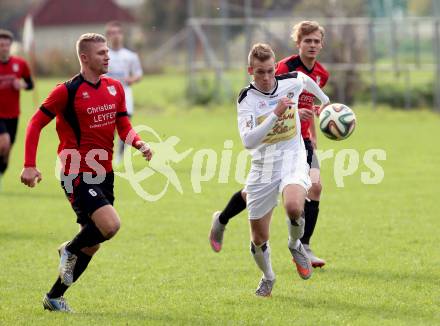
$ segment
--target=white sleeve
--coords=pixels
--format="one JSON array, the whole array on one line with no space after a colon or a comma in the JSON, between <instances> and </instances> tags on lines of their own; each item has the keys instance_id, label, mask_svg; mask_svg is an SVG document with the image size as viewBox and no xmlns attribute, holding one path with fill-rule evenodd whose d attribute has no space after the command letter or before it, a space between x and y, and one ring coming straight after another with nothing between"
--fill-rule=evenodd
<instances>
[{"instance_id":1,"label":"white sleeve","mask_svg":"<svg viewBox=\"0 0 440 326\"><path fill-rule=\"evenodd\" d=\"M241 139L246 149L253 149L259 146L264 138L275 124L278 118L273 112L269 114L267 118L258 126L256 124L256 119L254 111L252 107L248 105L244 99L241 103L237 104L238 116L238 125Z\"/></svg>"},{"instance_id":2,"label":"white sleeve","mask_svg":"<svg viewBox=\"0 0 440 326\"><path fill-rule=\"evenodd\" d=\"M300 77L301 77L304 83L304 89L309 92L316 96L320 101L323 104L330 102L328 97L321 89L316 83L315 81L305 74L301 72L298 72L299 76Z\"/></svg>"},{"instance_id":3,"label":"white sleeve","mask_svg":"<svg viewBox=\"0 0 440 326\"><path fill-rule=\"evenodd\" d=\"M143 75L143 72L139 57L136 53L133 53L133 54L130 66L130 74L131 76L140 77Z\"/></svg>"}]
</instances>

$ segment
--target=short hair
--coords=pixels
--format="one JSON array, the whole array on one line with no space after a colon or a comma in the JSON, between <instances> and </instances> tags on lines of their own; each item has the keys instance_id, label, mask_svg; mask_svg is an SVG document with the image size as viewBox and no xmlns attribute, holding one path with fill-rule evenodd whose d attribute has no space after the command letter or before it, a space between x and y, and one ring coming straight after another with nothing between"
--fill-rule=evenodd
<instances>
[{"instance_id":1,"label":"short hair","mask_svg":"<svg viewBox=\"0 0 440 326\"><path fill-rule=\"evenodd\" d=\"M80 57L80 54L87 50L90 43L105 43L107 42L106 38L102 35L97 33L85 33L87 34L82 34L76 43L76 48L78 57Z\"/></svg>"},{"instance_id":2,"label":"short hair","mask_svg":"<svg viewBox=\"0 0 440 326\"><path fill-rule=\"evenodd\" d=\"M322 39L324 39L325 31L324 29L318 22L314 21L302 21L293 27L291 36L294 42L296 43L301 42L304 36L308 35L315 32L315 31L319 31L322 35Z\"/></svg>"},{"instance_id":3,"label":"short hair","mask_svg":"<svg viewBox=\"0 0 440 326\"><path fill-rule=\"evenodd\" d=\"M2 29L0 29L0 39L8 39L12 42L14 37L12 32L8 30Z\"/></svg>"},{"instance_id":4,"label":"short hair","mask_svg":"<svg viewBox=\"0 0 440 326\"><path fill-rule=\"evenodd\" d=\"M108 30L113 27L116 27L121 29L122 31L123 27L123 26L121 22L119 21L112 21L108 22L105 26L106 33L108 33Z\"/></svg>"},{"instance_id":5,"label":"short hair","mask_svg":"<svg viewBox=\"0 0 440 326\"><path fill-rule=\"evenodd\" d=\"M256 43L258 44L254 44L248 55L248 65L251 66L253 65L253 61L256 59L262 62L263 62L271 58L275 59L275 55L274 52L270 46L270 45L263 43Z\"/></svg>"}]
</instances>

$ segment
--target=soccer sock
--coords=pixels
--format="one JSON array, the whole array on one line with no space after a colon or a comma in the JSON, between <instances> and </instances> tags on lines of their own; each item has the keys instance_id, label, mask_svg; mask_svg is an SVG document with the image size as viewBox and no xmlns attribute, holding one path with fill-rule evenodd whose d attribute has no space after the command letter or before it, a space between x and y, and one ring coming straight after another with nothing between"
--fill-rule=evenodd
<instances>
[{"instance_id":1,"label":"soccer sock","mask_svg":"<svg viewBox=\"0 0 440 326\"><path fill-rule=\"evenodd\" d=\"M66 249L70 252L78 256L81 249L85 247L92 247L97 244L101 243L107 240L98 229L93 222L90 222L76 235L74 239L67 244Z\"/></svg>"},{"instance_id":2,"label":"soccer sock","mask_svg":"<svg viewBox=\"0 0 440 326\"><path fill-rule=\"evenodd\" d=\"M232 218L237 215L241 212L246 208L246 202L243 198L240 190L233 195L229 201L227 205L223 210L219 216L219 220L222 224L226 225L229 221Z\"/></svg>"},{"instance_id":3,"label":"soccer sock","mask_svg":"<svg viewBox=\"0 0 440 326\"><path fill-rule=\"evenodd\" d=\"M79 252L77 261L75 265L73 281L75 282L83 272L84 272L92 258L92 256L89 256L81 252ZM48 293L48 297L51 298L58 298L64 295L64 294L69 287L63 283L62 282L60 277L59 276L49 292Z\"/></svg>"},{"instance_id":4,"label":"soccer sock","mask_svg":"<svg viewBox=\"0 0 440 326\"><path fill-rule=\"evenodd\" d=\"M78 254L78 257L75 266L73 276L73 281L75 282L81 275L84 272L92 258L92 256L90 256L80 251Z\"/></svg>"},{"instance_id":5,"label":"soccer sock","mask_svg":"<svg viewBox=\"0 0 440 326\"><path fill-rule=\"evenodd\" d=\"M286 220L288 226L289 238L288 244L289 248L295 248L297 245L297 240L298 240L302 237L304 233L304 229L305 219L302 217L296 220L291 220L288 216Z\"/></svg>"},{"instance_id":6,"label":"soccer sock","mask_svg":"<svg viewBox=\"0 0 440 326\"><path fill-rule=\"evenodd\" d=\"M275 279L275 275L272 269L270 255L271 251L270 249L269 242L266 242L259 246L256 246L252 241L251 243L251 252L255 261L257 265L263 273L266 280L273 280Z\"/></svg>"},{"instance_id":7,"label":"soccer sock","mask_svg":"<svg viewBox=\"0 0 440 326\"><path fill-rule=\"evenodd\" d=\"M63 284L60 277L59 276L51 289L47 294L49 298L58 298L63 295L68 288L70 286L65 286L67 285Z\"/></svg>"},{"instance_id":8,"label":"soccer sock","mask_svg":"<svg viewBox=\"0 0 440 326\"><path fill-rule=\"evenodd\" d=\"M312 236L315 228L319 212L319 203L321 202L312 200L310 202L306 201L304 209L305 215L305 228L303 237L301 238L301 242L304 244L309 244L311 236Z\"/></svg>"},{"instance_id":9,"label":"soccer sock","mask_svg":"<svg viewBox=\"0 0 440 326\"><path fill-rule=\"evenodd\" d=\"M6 170L8 165L7 162L5 162L3 157L0 157L0 174L3 174Z\"/></svg>"}]
</instances>

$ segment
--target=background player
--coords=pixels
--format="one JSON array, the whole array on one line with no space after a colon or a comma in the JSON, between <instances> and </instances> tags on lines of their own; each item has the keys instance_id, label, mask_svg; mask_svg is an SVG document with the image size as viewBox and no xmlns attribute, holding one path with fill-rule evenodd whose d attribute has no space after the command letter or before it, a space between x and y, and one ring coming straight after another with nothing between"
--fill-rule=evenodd
<instances>
[{"instance_id":1,"label":"background player","mask_svg":"<svg viewBox=\"0 0 440 326\"><path fill-rule=\"evenodd\" d=\"M110 61L107 76L120 81L124 88L126 100L127 112L130 119L134 112L134 103L131 85L140 81L142 77L143 73L138 55L134 52L124 47L124 37L122 23L115 21L107 23L106 28L106 35L108 40ZM120 162L123 156L124 150L124 142L119 140L118 150L116 154L116 163Z\"/></svg>"},{"instance_id":2,"label":"background player","mask_svg":"<svg viewBox=\"0 0 440 326\"><path fill-rule=\"evenodd\" d=\"M10 52L13 39L13 34L9 31L0 29L0 188L1 186L1 179L8 166L9 160L9 155L12 147L15 141L19 115L20 115L20 106L19 102L21 89L29 90L33 89L33 83L29 67L25 60L16 56L11 56Z\"/></svg>"},{"instance_id":3,"label":"background player","mask_svg":"<svg viewBox=\"0 0 440 326\"><path fill-rule=\"evenodd\" d=\"M68 287L77 280L87 267L94 253L99 249L100 243L110 239L119 231L120 219L114 207L112 160L115 128L120 138L140 150L148 161L153 156L148 147L133 130L127 115L123 88L120 82L104 76L107 71L109 57L105 36L89 33L81 36L77 42L77 53L81 67L81 72L70 80L55 87L29 122L26 134L24 168L21 175L21 181L26 185L32 187L43 178L36 166L36 155L40 132L56 116L57 132L60 140L58 154L62 163L61 184L77 216L77 221L81 226L80 232L69 242L61 245L59 251L61 257L59 269L59 276L52 288L43 299L44 308L53 311L71 311L63 296Z\"/></svg>"},{"instance_id":4,"label":"background player","mask_svg":"<svg viewBox=\"0 0 440 326\"><path fill-rule=\"evenodd\" d=\"M314 267L321 267L325 265L325 260L315 256L309 245L311 237L314 231L319 211L319 206L320 196L322 188L320 180L319 164L315 153L316 145L316 133L313 121L314 115L313 109L314 99L314 95L304 91L299 98L299 114L301 121L301 132L307 152L307 159L310 166L310 175L312 182L312 186L309 191L304 210L305 214L305 230L304 235L301 239ZM299 50L299 54L282 59L277 65L276 74L281 74L293 71L300 71L311 77L321 88L324 87L329 77L329 72L316 60L323 46L324 30L317 22L311 21L302 21L293 27L292 38ZM225 226L231 218L238 214L246 208L245 194L240 190L232 196L228 204L222 212L215 212L210 234L210 242L213 249L217 252L221 250L222 243Z\"/></svg>"}]
</instances>

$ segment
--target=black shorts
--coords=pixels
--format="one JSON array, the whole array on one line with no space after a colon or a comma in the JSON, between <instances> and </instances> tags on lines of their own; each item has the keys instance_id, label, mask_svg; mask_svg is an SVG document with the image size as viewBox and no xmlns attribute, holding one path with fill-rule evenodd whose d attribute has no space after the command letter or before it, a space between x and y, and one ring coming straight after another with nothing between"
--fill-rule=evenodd
<instances>
[{"instance_id":1,"label":"black shorts","mask_svg":"<svg viewBox=\"0 0 440 326\"><path fill-rule=\"evenodd\" d=\"M304 139L305 148L307 152L307 163L309 164L310 168L313 168L320 169L319 162L315 151L313 147L312 143L310 139Z\"/></svg>"},{"instance_id":2,"label":"black shorts","mask_svg":"<svg viewBox=\"0 0 440 326\"><path fill-rule=\"evenodd\" d=\"M61 185L77 216L77 223L84 225L90 222L91 215L98 209L106 205L113 205L114 201L114 172L110 172L105 175L105 179L101 182L97 184L92 184L82 172L74 178L71 176L67 176L61 175Z\"/></svg>"},{"instance_id":3,"label":"black shorts","mask_svg":"<svg viewBox=\"0 0 440 326\"><path fill-rule=\"evenodd\" d=\"M17 129L18 123L18 118L15 118L11 119L0 119L0 134L7 133L8 133L10 137L11 143L12 144L15 142Z\"/></svg>"}]
</instances>

